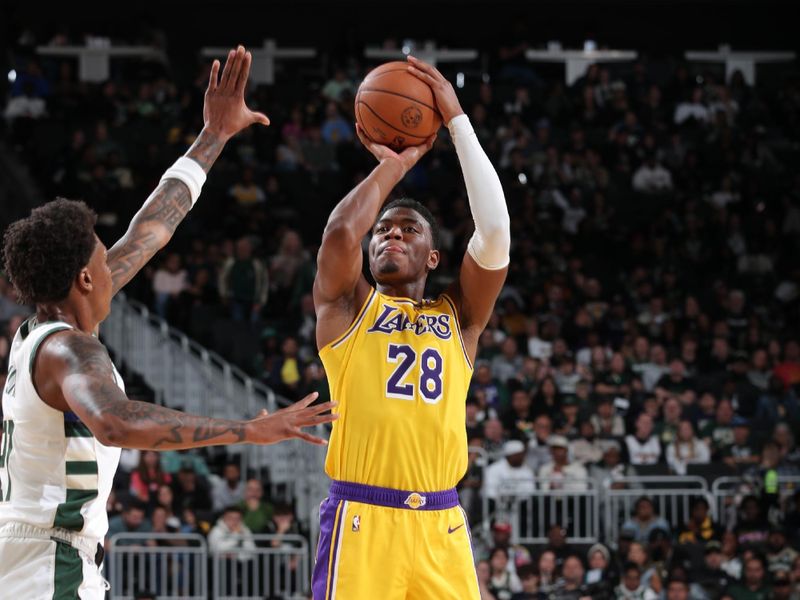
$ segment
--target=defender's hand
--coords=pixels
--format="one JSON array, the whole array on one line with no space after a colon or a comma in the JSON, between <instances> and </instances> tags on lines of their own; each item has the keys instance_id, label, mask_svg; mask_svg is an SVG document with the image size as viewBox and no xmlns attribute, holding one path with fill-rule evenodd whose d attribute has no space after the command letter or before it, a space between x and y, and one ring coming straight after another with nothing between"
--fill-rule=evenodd
<instances>
[{"instance_id":1,"label":"defender's hand","mask_svg":"<svg viewBox=\"0 0 800 600\"><path fill-rule=\"evenodd\" d=\"M455 117L464 113L453 87L451 83L442 75L440 71L431 65L421 60L409 55L407 58L409 63L408 70L411 74L415 76L430 86L433 91L435 100L440 114L445 125L449 125L450 121Z\"/></svg>"},{"instance_id":2,"label":"defender's hand","mask_svg":"<svg viewBox=\"0 0 800 600\"><path fill-rule=\"evenodd\" d=\"M246 105L244 95L249 75L252 56L241 45L236 49L229 52L222 74L219 77L220 61L216 59L212 64L208 87L205 93L203 115L205 127L227 139L254 123L259 123L266 126L270 123L268 117L262 113L250 110Z\"/></svg>"},{"instance_id":3,"label":"defender's hand","mask_svg":"<svg viewBox=\"0 0 800 600\"><path fill-rule=\"evenodd\" d=\"M326 440L302 431L303 427L310 427L334 421L338 418L338 414L322 414L337 406L337 402L329 402L314 406L308 406L318 397L318 393L314 392L291 406L279 410L272 414L267 414L266 410L262 410L257 417L247 422L246 442L260 445L273 444L290 438L298 438L310 443L318 445L327 444Z\"/></svg>"},{"instance_id":4,"label":"defender's hand","mask_svg":"<svg viewBox=\"0 0 800 600\"><path fill-rule=\"evenodd\" d=\"M431 135L424 143L420 145L407 147L402 152L397 153L387 146L372 141L364 132L360 125L356 124L356 131L359 139L362 143L376 158L380 162L388 160L395 160L402 166L402 175L405 175L432 147L436 138L435 134Z\"/></svg>"}]
</instances>

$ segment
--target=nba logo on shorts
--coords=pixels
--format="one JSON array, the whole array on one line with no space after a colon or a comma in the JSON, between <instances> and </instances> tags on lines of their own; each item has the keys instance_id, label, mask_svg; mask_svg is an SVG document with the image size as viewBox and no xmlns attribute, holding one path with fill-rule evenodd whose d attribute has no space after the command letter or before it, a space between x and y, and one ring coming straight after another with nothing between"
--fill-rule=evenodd
<instances>
[{"instance_id":1,"label":"nba logo on shorts","mask_svg":"<svg viewBox=\"0 0 800 600\"><path fill-rule=\"evenodd\" d=\"M355 532L359 532L360 530L360 516L356 514L353 518L352 525L352 531Z\"/></svg>"},{"instance_id":2,"label":"nba logo on shorts","mask_svg":"<svg viewBox=\"0 0 800 600\"><path fill-rule=\"evenodd\" d=\"M418 509L426 504L426 497L415 492L410 494L405 500L404 503L412 509Z\"/></svg>"}]
</instances>

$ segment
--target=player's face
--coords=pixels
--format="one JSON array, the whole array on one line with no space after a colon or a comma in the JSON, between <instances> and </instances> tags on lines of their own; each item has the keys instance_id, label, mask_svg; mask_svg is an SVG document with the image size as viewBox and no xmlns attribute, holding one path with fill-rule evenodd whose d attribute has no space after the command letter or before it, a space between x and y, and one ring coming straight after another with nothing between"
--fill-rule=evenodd
<instances>
[{"instance_id":1,"label":"player's face","mask_svg":"<svg viewBox=\"0 0 800 600\"><path fill-rule=\"evenodd\" d=\"M376 281L380 283L396 283L413 282L425 277L429 271L435 269L439 261L439 252L432 247L432 237L429 224L413 209L399 206L384 213L373 228L373 233L369 248L370 269Z\"/></svg>"},{"instance_id":2,"label":"player's face","mask_svg":"<svg viewBox=\"0 0 800 600\"><path fill-rule=\"evenodd\" d=\"M107 250L104 244L96 237L95 247L87 267L92 282L91 303L94 314L100 322L107 317L110 311L110 306L112 294L112 283L111 272L107 262Z\"/></svg>"}]
</instances>

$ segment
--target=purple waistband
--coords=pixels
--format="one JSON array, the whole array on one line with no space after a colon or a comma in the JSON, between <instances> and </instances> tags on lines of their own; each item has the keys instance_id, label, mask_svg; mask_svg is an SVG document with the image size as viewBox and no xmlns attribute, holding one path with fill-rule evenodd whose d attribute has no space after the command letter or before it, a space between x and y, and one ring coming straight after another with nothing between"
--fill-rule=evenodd
<instances>
[{"instance_id":1,"label":"purple waistband","mask_svg":"<svg viewBox=\"0 0 800 600\"><path fill-rule=\"evenodd\" d=\"M329 497L334 500L345 500L401 509L424 510L442 510L452 508L458 505L459 499L456 489L434 492L412 492L348 482L333 481L330 488Z\"/></svg>"}]
</instances>

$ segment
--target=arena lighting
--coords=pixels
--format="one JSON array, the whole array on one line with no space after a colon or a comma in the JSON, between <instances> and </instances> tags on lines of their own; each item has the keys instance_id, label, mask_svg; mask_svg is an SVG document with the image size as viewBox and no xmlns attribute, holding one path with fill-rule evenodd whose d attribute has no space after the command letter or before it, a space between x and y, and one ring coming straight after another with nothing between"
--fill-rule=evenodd
<instances>
[{"instance_id":1,"label":"arena lighting","mask_svg":"<svg viewBox=\"0 0 800 600\"><path fill-rule=\"evenodd\" d=\"M16 81L17 75L16 71L13 69L8 72L7 79L8 77L8 82L13 84Z\"/></svg>"},{"instance_id":2,"label":"arena lighting","mask_svg":"<svg viewBox=\"0 0 800 600\"><path fill-rule=\"evenodd\" d=\"M414 41L409 39L404 40L402 45L401 50L403 54L408 55L414 51L415 47Z\"/></svg>"},{"instance_id":3,"label":"arena lighting","mask_svg":"<svg viewBox=\"0 0 800 600\"><path fill-rule=\"evenodd\" d=\"M463 88L465 83L465 77L463 72L459 72L456 76L456 87L459 88Z\"/></svg>"},{"instance_id":4,"label":"arena lighting","mask_svg":"<svg viewBox=\"0 0 800 600\"><path fill-rule=\"evenodd\" d=\"M518 180L522 185L526 185L528 180L526 174L522 172L518 174Z\"/></svg>"},{"instance_id":5,"label":"arena lighting","mask_svg":"<svg viewBox=\"0 0 800 600\"><path fill-rule=\"evenodd\" d=\"M597 45L595 41L590 39L585 40L585 41L583 46L584 52L593 52L597 50Z\"/></svg>"}]
</instances>

